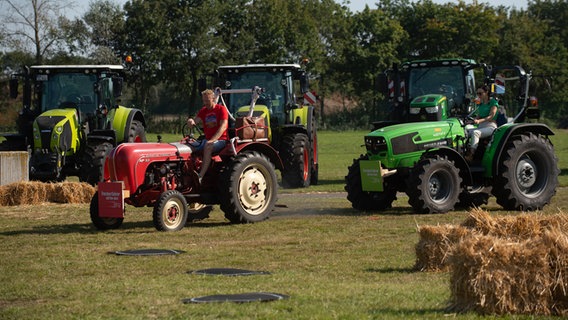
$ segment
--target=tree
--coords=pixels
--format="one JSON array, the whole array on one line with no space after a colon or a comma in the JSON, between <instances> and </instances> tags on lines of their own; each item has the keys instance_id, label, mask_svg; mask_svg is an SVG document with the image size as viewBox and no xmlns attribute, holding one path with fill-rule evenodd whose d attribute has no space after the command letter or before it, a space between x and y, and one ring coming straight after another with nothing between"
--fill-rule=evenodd
<instances>
[{"instance_id":1,"label":"tree","mask_svg":"<svg viewBox=\"0 0 568 320\"><path fill-rule=\"evenodd\" d=\"M0 17L3 21L5 25L5 44L12 49L17 50L34 52L35 56L35 63L40 63L56 51L62 40L62 34L58 24L63 9L71 5L68 1L52 0L28 0L24 1L10 0L4 0L1 8L3 13Z\"/></svg>"}]
</instances>

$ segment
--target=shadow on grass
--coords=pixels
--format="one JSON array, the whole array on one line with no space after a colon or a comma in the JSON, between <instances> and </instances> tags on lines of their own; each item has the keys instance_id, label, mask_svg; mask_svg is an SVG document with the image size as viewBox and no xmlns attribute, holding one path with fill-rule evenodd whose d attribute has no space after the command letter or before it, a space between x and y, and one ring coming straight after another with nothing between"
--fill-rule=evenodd
<instances>
[{"instance_id":1,"label":"shadow on grass","mask_svg":"<svg viewBox=\"0 0 568 320\"><path fill-rule=\"evenodd\" d=\"M151 220L146 221L126 221L117 229L102 231L104 230L98 230L91 224L67 224L33 227L29 229L0 232L0 235L8 236L19 235L29 235L38 234L42 235L57 234L72 234L76 233L87 234L93 234L106 232L137 233L147 233L149 228L156 232L160 232L155 229ZM189 223L183 228L202 228L217 227L230 226L230 222L205 222L203 220L196 222Z\"/></svg>"},{"instance_id":2,"label":"shadow on grass","mask_svg":"<svg viewBox=\"0 0 568 320\"><path fill-rule=\"evenodd\" d=\"M418 316L431 316L442 319L448 316L447 310L442 308L436 309L437 308L427 309L402 309L382 308L378 308L369 310L369 314L374 317L375 316L384 317L388 315L400 317L405 318L415 318Z\"/></svg>"},{"instance_id":3,"label":"shadow on grass","mask_svg":"<svg viewBox=\"0 0 568 320\"><path fill-rule=\"evenodd\" d=\"M387 268L366 268L363 272L376 273L415 273L420 271L414 268L395 268L389 267Z\"/></svg>"}]
</instances>

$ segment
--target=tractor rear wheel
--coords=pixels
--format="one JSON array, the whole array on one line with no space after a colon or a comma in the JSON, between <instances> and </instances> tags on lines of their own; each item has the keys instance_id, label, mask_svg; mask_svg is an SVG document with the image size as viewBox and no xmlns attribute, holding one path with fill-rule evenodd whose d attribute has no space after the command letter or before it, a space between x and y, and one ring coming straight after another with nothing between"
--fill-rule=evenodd
<instances>
[{"instance_id":1,"label":"tractor rear wheel","mask_svg":"<svg viewBox=\"0 0 568 320\"><path fill-rule=\"evenodd\" d=\"M138 120L132 120L129 132L128 142L146 142L145 128L144 127L142 123Z\"/></svg>"},{"instance_id":2,"label":"tractor rear wheel","mask_svg":"<svg viewBox=\"0 0 568 320\"><path fill-rule=\"evenodd\" d=\"M299 188L308 187L310 183L312 170L311 166L312 162L311 155L311 149L307 135L303 133L285 134L282 140L280 151L284 167L282 171L282 183L285 188Z\"/></svg>"},{"instance_id":3,"label":"tractor rear wheel","mask_svg":"<svg viewBox=\"0 0 568 320\"><path fill-rule=\"evenodd\" d=\"M274 166L266 156L254 151L238 154L225 169L221 172L220 181L220 207L224 212L227 219L232 223L247 223L263 221L269 217L275 206L277 196L278 184Z\"/></svg>"},{"instance_id":4,"label":"tractor rear wheel","mask_svg":"<svg viewBox=\"0 0 568 320\"><path fill-rule=\"evenodd\" d=\"M82 165L79 178L81 182L86 182L92 185L95 185L104 179L104 165L106 157L114 147L110 142L102 141L104 142L97 141L95 142L88 142L82 160Z\"/></svg>"},{"instance_id":5,"label":"tractor rear wheel","mask_svg":"<svg viewBox=\"0 0 568 320\"><path fill-rule=\"evenodd\" d=\"M169 190L162 193L159 198L154 207L153 214L153 223L155 228L160 231L177 231L182 229L186 224L188 216L188 206L185 198L178 190Z\"/></svg>"},{"instance_id":6,"label":"tractor rear wheel","mask_svg":"<svg viewBox=\"0 0 568 320\"><path fill-rule=\"evenodd\" d=\"M531 133L526 133L514 137L506 144L502 157L503 161L499 165L498 176L492 190L498 204L507 210L525 210L529 211L542 209L556 193L559 172L558 165L558 159L549 140L542 136Z\"/></svg>"},{"instance_id":7,"label":"tractor rear wheel","mask_svg":"<svg viewBox=\"0 0 568 320\"><path fill-rule=\"evenodd\" d=\"M116 229L121 226L123 222L123 218L103 218L99 216L98 194L98 190L93 196L91 200L90 207L90 214L91 220L94 226L99 230L103 230Z\"/></svg>"},{"instance_id":8,"label":"tractor rear wheel","mask_svg":"<svg viewBox=\"0 0 568 320\"><path fill-rule=\"evenodd\" d=\"M311 170L310 185L318 185L319 172L318 147L316 117L312 113L311 122L311 128L310 126L311 134L311 149L310 147L311 160L310 164Z\"/></svg>"},{"instance_id":9,"label":"tractor rear wheel","mask_svg":"<svg viewBox=\"0 0 568 320\"><path fill-rule=\"evenodd\" d=\"M385 191L381 192L373 192L363 191L360 170L360 160L368 160L368 157L363 155L358 159L354 159L352 164L348 169L348 174L345 178L346 182L345 190L347 191L347 199L352 203L352 207L361 211L382 211L391 208L392 202L397 199L396 194L396 188L389 188L389 184L388 182L392 177L386 178L384 182Z\"/></svg>"},{"instance_id":10,"label":"tractor rear wheel","mask_svg":"<svg viewBox=\"0 0 568 320\"><path fill-rule=\"evenodd\" d=\"M458 201L462 179L459 175L459 170L449 158L437 156L421 159L415 166L407 182L407 194L409 198L408 202L417 213L444 213L454 209L454 207Z\"/></svg>"}]
</instances>

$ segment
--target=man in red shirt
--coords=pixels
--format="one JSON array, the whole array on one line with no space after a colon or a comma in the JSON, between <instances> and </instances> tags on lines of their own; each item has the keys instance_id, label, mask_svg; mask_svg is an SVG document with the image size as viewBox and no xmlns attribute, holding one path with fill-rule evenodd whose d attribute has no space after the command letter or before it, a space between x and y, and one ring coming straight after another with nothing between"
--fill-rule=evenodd
<instances>
[{"instance_id":1,"label":"man in red shirt","mask_svg":"<svg viewBox=\"0 0 568 320\"><path fill-rule=\"evenodd\" d=\"M213 91L209 89L202 92L202 100L204 105L197 114L195 118L188 118L187 121L188 126L192 127L196 125L201 124L203 127L205 138L199 146L193 148L193 151L198 151L203 150L203 159L201 168L199 174L199 183L207 171L211 161L212 154L220 151L226 146L228 139L228 110L223 106L215 103L215 96Z\"/></svg>"}]
</instances>

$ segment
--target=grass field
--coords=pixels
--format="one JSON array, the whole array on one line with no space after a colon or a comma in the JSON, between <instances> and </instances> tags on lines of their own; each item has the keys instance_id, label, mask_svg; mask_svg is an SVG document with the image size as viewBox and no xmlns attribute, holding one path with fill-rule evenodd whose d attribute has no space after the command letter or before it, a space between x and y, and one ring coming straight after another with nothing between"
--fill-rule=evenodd
<instances>
[{"instance_id":1,"label":"grass field","mask_svg":"<svg viewBox=\"0 0 568 320\"><path fill-rule=\"evenodd\" d=\"M363 152L362 143L363 131L355 132L320 132L320 185L283 194L273 217L262 223L243 225L230 225L224 219L221 211L216 207L209 219L189 225L181 231L171 233L157 232L152 225L151 208L127 208L127 216L121 229L105 232L95 231L91 225L87 205L68 205L48 204L37 206L0 207L0 319L359 319L485 319L477 314L447 314L445 310L450 294L448 273L430 273L413 271L415 260L414 247L418 239L417 226L430 224L461 223L467 216L467 211L457 211L446 214L420 215L412 214L404 196L395 201L393 209L385 212L363 214L353 210L343 195L318 198L320 191L342 191L344 176L351 161ZM182 304L181 299L207 295L241 293L248 292L274 292L289 295L291 299L265 303ZM215 267L239 268L266 271L271 274L241 277L206 276L187 273L193 270ZM560 162L562 186L568 185L568 134L563 131L552 137ZM186 252L176 256L138 257L117 256L108 252L144 248L178 249ZM536 215L564 212L568 209L568 189L560 188L552 203ZM518 214L504 211L492 199L485 208L493 215ZM535 319L531 316L509 316L502 319ZM177 136L163 136L166 141L180 140ZM155 135L148 134L148 139L155 142Z\"/></svg>"}]
</instances>

